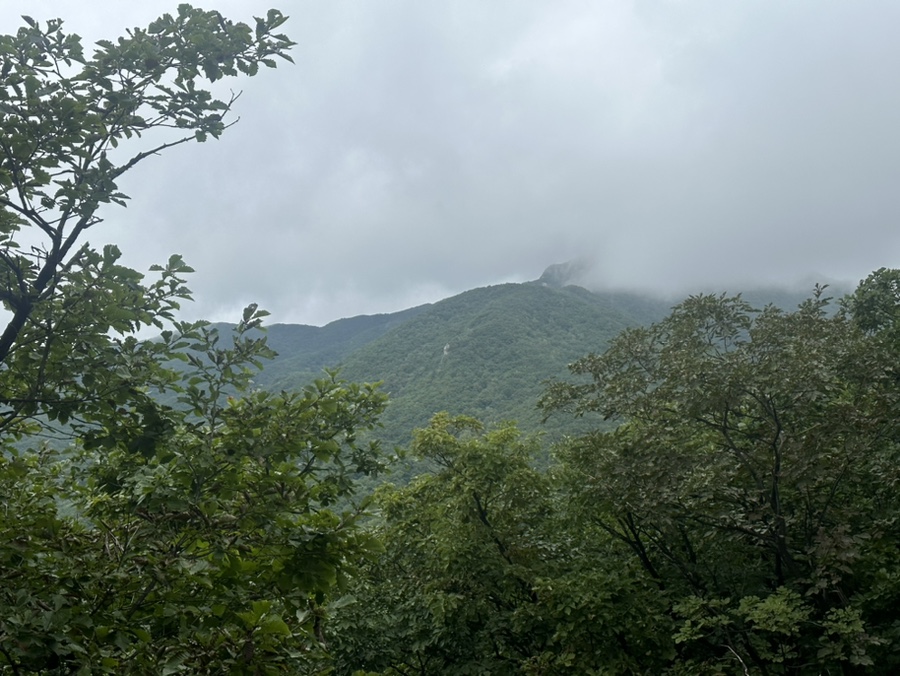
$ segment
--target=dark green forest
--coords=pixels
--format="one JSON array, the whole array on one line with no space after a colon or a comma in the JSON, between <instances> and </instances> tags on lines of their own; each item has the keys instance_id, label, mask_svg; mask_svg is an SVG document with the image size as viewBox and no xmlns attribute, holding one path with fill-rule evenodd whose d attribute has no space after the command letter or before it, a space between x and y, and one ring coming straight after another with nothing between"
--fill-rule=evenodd
<instances>
[{"instance_id":1,"label":"dark green forest","mask_svg":"<svg viewBox=\"0 0 900 676\"><path fill-rule=\"evenodd\" d=\"M25 23L15 35L0 36L0 294L5 312L0 359L0 674L333 674L337 675L524 674L895 674L900 668L900 270L880 268L845 295L817 286L799 301L726 294L695 294L675 304L626 294L596 294L547 276L538 282L484 288L402 313L342 320L324 327L262 327L266 312L251 304L233 326L180 320L191 268L177 255L145 275L122 265L117 247L87 244L110 209L125 202L116 181L162 152L220 137L234 121L236 98L216 99L209 84L291 60L277 10L246 24L182 4L177 11L89 54L59 21ZM149 326L159 333L156 340L138 339Z\"/></svg>"}]
</instances>

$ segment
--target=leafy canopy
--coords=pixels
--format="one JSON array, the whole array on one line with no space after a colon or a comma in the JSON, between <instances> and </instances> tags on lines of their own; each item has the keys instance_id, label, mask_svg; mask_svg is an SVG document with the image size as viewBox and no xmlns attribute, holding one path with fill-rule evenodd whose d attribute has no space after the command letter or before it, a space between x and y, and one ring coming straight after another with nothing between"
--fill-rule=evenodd
<instances>
[{"instance_id":1,"label":"leafy canopy","mask_svg":"<svg viewBox=\"0 0 900 676\"><path fill-rule=\"evenodd\" d=\"M0 298L9 316L0 343L0 673L219 673L250 674L316 671L326 662L321 623L329 596L375 545L356 525L362 508L353 506L354 478L380 470L378 444L358 442L357 433L375 426L385 400L373 387L345 384L330 373L298 393L273 394L252 390L251 377L271 353L258 329L266 313L250 305L229 342L207 324L177 321L179 303L190 296L184 281L191 270L178 255L156 268L154 281L122 265L115 245L95 249L82 240L101 221L104 205L125 201L117 179L151 156L187 142L218 138L230 124L235 95L220 101L206 85L227 76L252 75L286 55L292 43L277 31L286 19L274 9L251 26L182 4L177 11L114 42L101 41L90 58L57 19L42 25L27 17L16 35L0 36ZM46 429L74 443L59 452L36 436ZM159 340L139 341L136 332L147 325L161 329Z\"/></svg>"},{"instance_id":2,"label":"leafy canopy","mask_svg":"<svg viewBox=\"0 0 900 676\"><path fill-rule=\"evenodd\" d=\"M127 335L147 324L161 328L189 295L183 276L192 270L175 255L165 267L156 268L158 280L145 285L142 275L119 264L120 251L112 245L98 251L83 241L85 233L102 221L101 208L108 203L124 204L127 197L117 187L118 178L150 157L187 142L218 138L230 124L236 93L223 100L215 97L207 85L228 76L255 75L260 65L275 66L274 57L290 60L287 51L293 43L277 31L287 18L274 9L252 26L225 19L221 14L181 4L175 15L166 14L145 29L134 28L116 41L101 41L88 58L77 35L67 33L58 19L41 24L29 17L15 35L0 35L0 299L9 316L0 338L0 362L4 367L4 386L0 394L0 430L40 413L66 421L89 400L119 397L135 383L117 382L110 362L118 352L128 352L134 361L145 360L152 348L108 342L107 334Z\"/></svg>"},{"instance_id":3,"label":"leafy canopy","mask_svg":"<svg viewBox=\"0 0 900 676\"><path fill-rule=\"evenodd\" d=\"M588 528L599 530L633 557L644 577L658 587L677 622L678 663L694 671L737 668L764 673L802 673L878 665L886 674L896 668L896 606L900 589L896 556L898 502L896 490L900 452L897 402L896 343L860 329L876 328L859 315L829 312L829 299L820 289L794 312L752 308L739 297L699 296L687 299L658 325L625 331L603 355L591 355L573 364L572 371L586 379L552 385L542 403L549 409L621 419L615 431L576 438L561 453L570 512ZM852 309L897 308L892 285L868 281L845 304Z\"/></svg>"}]
</instances>

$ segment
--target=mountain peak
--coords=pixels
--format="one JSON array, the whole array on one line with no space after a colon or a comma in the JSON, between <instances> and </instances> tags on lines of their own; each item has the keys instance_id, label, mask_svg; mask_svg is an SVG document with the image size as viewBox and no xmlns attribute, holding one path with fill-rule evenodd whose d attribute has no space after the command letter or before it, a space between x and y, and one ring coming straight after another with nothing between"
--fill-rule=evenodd
<instances>
[{"instance_id":1,"label":"mountain peak","mask_svg":"<svg viewBox=\"0 0 900 676\"><path fill-rule=\"evenodd\" d=\"M566 262L554 264L548 267L537 281L543 285L555 288L560 288L571 285L583 286L586 279L587 275L594 265L593 262L585 258L578 258Z\"/></svg>"}]
</instances>

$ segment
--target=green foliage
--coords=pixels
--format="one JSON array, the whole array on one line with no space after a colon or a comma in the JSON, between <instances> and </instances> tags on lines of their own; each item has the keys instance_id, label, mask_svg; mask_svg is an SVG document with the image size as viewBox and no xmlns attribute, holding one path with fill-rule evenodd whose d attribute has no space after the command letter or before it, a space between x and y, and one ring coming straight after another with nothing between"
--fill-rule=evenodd
<instances>
[{"instance_id":1,"label":"green foliage","mask_svg":"<svg viewBox=\"0 0 900 676\"><path fill-rule=\"evenodd\" d=\"M7 370L0 400L0 426L6 427L41 412L60 422L68 422L83 399L122 398L136 383L114 382L117 370L108 368L111 351L124 350L134 359L144 359L153 347L109 343L107 334L127 335L150 323L160 328L189 294L182 277L190 269L174 256L157 281L145 286L141 275L118 264L119 252L110 245L100 252L80 243L87 231L101 221L99 209L109 203L124 204L127 197L117 189L118 178L149 157L190 141L220 136L227 126L236 95L227 101L216 99L201 83L239 74L253 75L260 63L273 66L272 56L285 58L292 43L276 31L286 19L274 9L252 27L182 3L175 17L167 14L145 29L135 29L116 41L101 41L92 57L86 57L79 36L65 33L60 19L42 25L27 16L17 34L0 36L0 300L11 317L0 337L0 361ZM139 149L127 151L137 137L143 138ZM22 228L28 228L27 247L21 244Z\"/></svg>"},{"instance_id":2,"label":"green foliage","mask_svg":"<svg viewBox=\"0 0 900 676\"><path fill-rule=\"evenodd\" d=\"M104 422L84 431L82 451L72 460L50 453L8 453L0 465L0 485L6 516L0 524L0 662L17 672L56 669L96 673L283 673L324 661L320 608L333 588L340 588L353 561L370 555L378 545L356 529L359 510L336 508L353 494L353 477L380 469L377 444L356 444L357 431L373 427L384 401L372 388L344 384L330 374L298 394L255 392L227 399L218 393L245 388L249 372L244 366L268 352L263 338L245 336L264 315L251 306L238 326L231 347L220 347L218 336L199 326L176 342L190 344L186 359L194 365L171 383L185 405L178 409L156 406L143 399L112 409Z\"/></svg>"},{"instance_id":3,"label":"green foliage","mask_svg":"<svg viewBox=\"0 0 900 676\"><path fill-rule=\"evenodd\" d=\"M252 27L182 4L177 11L115 42L101 41L92 59L85 58L78 36L64 34L60 20L41 26L29 18L16 35L0 38L0 298L10 316L0 347L0 673L245 674L316 672L328 668L322 637L323 607L359 561L373 554L379 545L356 527L362 508L354 505L355 478L381 470L378 444L357 439L375 425L385 400L373 387L346 384L330 372L297 393L252 391L251 378L272 353L258 327L266 313L248 306L228 342L210 325L177 321L179 303L190 296L184 278L192 270L176 255L149 280L120 264L116 246L96 250L79 241L98 222L101 205L124 202L115 181L150 155L225 131L233 101L219 101L199 83L239 74L252 75L286 53L291 41L274 32L286 19L274 9ZM46 428L66 431L75 443L61 452L43 446L35 434ZM162 330L159 340L138 341L137 332L148 325ZM143 150L128 154L126 140L144 136Z\"/></svg>"},{"instance_id":4,"label":"green foliage","mask_svg":"<svg viewBox=\"0 0 900 676\"><path fill-rule=\"evenodd\" d=\"M828 312L828 300L820 290L791 314L772 307L757 311L739 297L701 296L688 298L658 325L625 331L604 355L587 357L573 364L573 372L587 379L553 385L542 400L545 407L581 415L594 412L623 423L614 431L576 438L561 453L572 516L607 534L671 603L670 614L678 619L676 663L694 671L743 669L747 673L801 673L877 664L882 674L896 670L896 613L887 609L898 602L896 547L898 460L896 352L888 342L859 331L858 318Z\"/></svg>"},{"instance_id":5,"label":"green foliage","mask_svg":"<svg viewBox=\"0 0 900 676\"><path fill-rule=\"evenodd\" d=\"M657 610L656 591L627 574L628 561L604 546L578 550L570 525L547 477L532 468L533 442L524 441L510 424L485 432L475 419L440 414L414 435L413 452L430 460L437 470L418 477L405 488L384 487L375 498L382 518L374 534L384 542L385 554L365 569L331 619L336 673L352 673L357 669L386 674L486 674L629 673L640 666L660 664L672 640L649 609Z\"/></svg>"},{"instance_id":6,"label":"green foliage","mask_svg":"<svg viewBox=\"0 0 900 676\"><path fill-rule=\"evenodd\" d=\"M530 609L535 603L535 566L545 546L540 530L547 511L543 479L528 466L533 447L519 440L516 429L507 426L481 435L481 425L471 418L437 415L428 428L417 431L412 451L437 463L439 472L419 477L405 489L384 488L377 499L385 523L377 534L385 546L386 554L368 569L367 578L352 589L353 601L336 612L334 640L339 672L359 668L396 673L513 673L529 649L523 643L547 640L547 630L536 624Z\"/></svg>"},{"instance_id":7,"label":"green foliage","mask_svg":"<svg viewBox=\"0 0 900 676\"><path fill-rule=\"evenodd\" d=\"M865 331L874 332L896 328L898 311L900 307L900 270L882 268L869 275L845 301L844 306L857 324Z\"/></svg>"}]
</instances>

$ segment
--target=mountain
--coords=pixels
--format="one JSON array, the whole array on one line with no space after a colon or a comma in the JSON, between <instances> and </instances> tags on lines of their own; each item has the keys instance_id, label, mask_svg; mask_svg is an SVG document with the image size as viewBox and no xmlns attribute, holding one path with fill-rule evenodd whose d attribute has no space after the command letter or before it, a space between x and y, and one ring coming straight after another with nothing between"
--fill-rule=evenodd
<instances>
[{"instance_id":1,"label":"mountain","mask_svg":"<svg viewBox=\"0 0 900 676\"><path fill-rule=\"evenodd\" d=\"M268 329L269 344L280 354L257 379L258 385L279 389L300 388L328 366L340 366L342 378L354 381L381 381L390 398L381 436L386 444L406 445L412 429L425 425L433 414L444 409L453 414L473 415L490 424L515 418L526 431L544 431L553 439L564 433L559 421L542 427L536 405L547 379L565 376L567 364L591 351L599 351L624 328L654 321L666 315L670 302L626 293L597 294L575 286L555 287L540 281L521 284L505 284L475 289L441 301L395 314L341 320L323 327L276 325Z\"/></svg>"},{"instance_id":2,"label":"mountain","mask_svg":"<svg viewBox=\"0 0 900 676\"><path fill-rule=\"evenodd\" d=\"M286 389L300 387L321 376L323 369L337 366L350 354L382 336L393 329L409 321L427 309L429 305L425 305L389 314L365 315L338 320L321 327L304 325L274 324L267 328L267 344L279 354L255 379L257 385L265 388Z\"/></svg>"},{"instance_id":3,"label":"mountain","mask_svg":"<svg viewBox=\"0 0 900 676\"><path fill-rule=\"evenodd\" d=\"M412 429L425 425L433 414L439 411L476 416L488 424L514 419L527 431L543 431L553 439L564 432L557 421L542 427L536 405L547 379L566 376L568 364L589 352L603 350L609 340L626 327L639 324L650 317L663 317L668 305L626 296L604 296L590 293L578 287L555 288L533 283L500 285L476 289L434 304L416 317L348 356L342 366L342 374L350 380L381 380L392 401L383 418L386 442L406 444Z\"/></svg>"},{"instance_id":4,"label":"mountain","mask_svg":"<svg viewBox=\"0 0 900 676\"><path fill-rule=\"evenodd\" d=\"M599 422L552 419L543 425L536 405L547 380L568 376L567 364L588 353L602 351L611 339L627 327L649 324L666 316L675 301L636 293L591 291L567 283L583 275L584 266L574 263L552 266L535 282L482 287L433 303L394 313L337 320L323 327L279 324L268 327L268 342L279 354L256 379L258 386L275 389L292 389L304 386L328 367L340 367L342 377L350 381L381 382L391 399L379 434L386 446L408 444L412 429L423 426L438 411L475 416L489 424L514 419L525 432L543 432L549 442ZM763 289L743 295L757 307L771 302L788 310L809 295L774 289Z\"/></svg>"}]
</instances>

